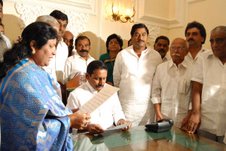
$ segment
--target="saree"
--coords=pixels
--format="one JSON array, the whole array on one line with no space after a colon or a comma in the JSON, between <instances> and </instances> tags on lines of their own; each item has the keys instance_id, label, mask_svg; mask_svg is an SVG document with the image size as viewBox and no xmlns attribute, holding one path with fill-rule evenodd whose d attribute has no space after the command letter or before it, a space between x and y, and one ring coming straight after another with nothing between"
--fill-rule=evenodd
<instances>
[{"instance_id":1,"label":"saree","mask_svg":"<svg viewBox=\"0 0 226 151\"><path fill-rule=\"evenodd\" d=\"M71 114L70 110L66 108L62 102L60 88L59 84L46 72L40 67L28 59L23 59L7 72L7 74L0 82L0 111L1 133L1 150L40 150L44 151L55 150L72 150L73 146L71 138L69 134L70 124L70 120L67 115Z\"/></svg>"}]
</instances>

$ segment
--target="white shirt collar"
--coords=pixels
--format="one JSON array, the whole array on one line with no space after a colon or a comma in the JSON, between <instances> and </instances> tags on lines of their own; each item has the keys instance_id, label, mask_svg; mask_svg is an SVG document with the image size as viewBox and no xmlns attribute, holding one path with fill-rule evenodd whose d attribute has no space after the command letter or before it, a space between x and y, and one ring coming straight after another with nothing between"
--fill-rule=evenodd
<instances>
[{"instance_id":1,"label":"white shirt collar","mask_svg":"<svg viewBox=\"0 0 226 151\"><path fill-rule=\"evenodd\" d=\"M91 85L88 80L87 80L86 84L91 92L92 93L98 93L98 91L94 89Z\"/></svg>"}]
</instances>

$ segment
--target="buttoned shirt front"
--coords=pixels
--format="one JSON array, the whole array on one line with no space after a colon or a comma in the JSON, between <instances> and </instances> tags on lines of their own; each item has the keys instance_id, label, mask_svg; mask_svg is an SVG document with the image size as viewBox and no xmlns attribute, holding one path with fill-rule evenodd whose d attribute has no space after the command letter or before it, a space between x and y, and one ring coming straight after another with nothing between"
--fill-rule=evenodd
<instances>
[{"instance_id":1,"label":"buttoned shirt front","mask_svg":"<svg viewBox=\"0 0 226 151\"><path fill-rule=\"evenodd\" d=\"M195 58L194 59L189 51L185 58L191 62L194 63L201 54L207 51L210 51L208 49L202 48L197 54Z\"/></svg>"},{"instance_id":2,"label":"buttoned shirt front","mask_svg":"<svg viewBox=\"0 0 226 151\"><path fill-rule=\"evenodd\" d=\"M208 51L210 52L203 53L198 59L194 66L194 69L192 73L192 81L195 81L200 83L204 86L202 87L201 108L201 122L200 129L209 132L218 136L222 136L225 135L226 131L226 122L225 118L226 116L226 111L225 106L226 108L226 64L222 64L222 62L218 58L213 55L212 51Z\"/></svg>"},{"instance_id":3,"label":"buttoned shirt front","mask_svg":"<svg viewBox=\"0 0 226 151\"><path fill-rule=\"evenodd\" d=\"M70 80L75 74L80 73L86 73L86 71L88 64L94 60L95 60L94 58L89 55L88 59L86 60L80 56L76 51L74 55L69 57L66 62L64 71L65 75L65 79L67 82L68 78Z\"/></svg>"},{"instance_id":4,"label":"buttoned shirt front","mask_svg":"<svg viewBox=\"0 0 226 151\"><path fill-rule=\"evenodd\" d=\"M113 74L114 85L120 87L119 94L119 98L121 102L122 107L127 119L133 122L133 126L145 124L149 120L153 120L154 116L154 111L151 105L150 99L151 95L151 86L154 73L156 68L162 61L160 54L156 51L152 49L148 48L142 52L139 58L133 49L133 46L131 46L119 52L116 58L114 67Z\"/></svg>"},{"instance_id":5,"label":"buttoned shirt front","mask_svg":"<svg viewBox=\"0 0 226 151\"><path fill-rule=\"evenodd\" d=\"M190 99L190 92L191 88L190 84L191 80L192 66L191 62L185 59L182 63L177 66L172 62L174 61L170 60L161 64L157 67L155 75L153 80L152 91L152 100L153 104L160 103L161 103L161 113L166 116L174 120L176 126L180 127L182 119L186 116L188 110Z\"/></svg>"},{"instance_id":6,"label":"buttoned shirt front","mask_svg":"<svg viewBox=\"0 0 226 151\"><path fill-rule=\"evenodd\" d=\"M120 104L117 93L116 93L113 95L105 102L89 115L91 115L91 123L95 124L99 124L103 129L106 129L114 125L113 124L113 123L117 124L118 120L123 119L125 119L125 117ZM68 98L67 105L70 109L73 109L80 108L87 102L97 93L98 93L89 83L88 81L82 85L71 92Z\"/></svg>"}]
</instances>

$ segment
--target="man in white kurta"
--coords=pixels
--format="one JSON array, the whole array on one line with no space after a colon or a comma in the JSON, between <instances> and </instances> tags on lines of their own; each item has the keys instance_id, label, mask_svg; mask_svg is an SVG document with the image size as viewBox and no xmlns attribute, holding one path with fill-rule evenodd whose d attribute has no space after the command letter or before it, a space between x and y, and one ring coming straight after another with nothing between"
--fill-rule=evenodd
<instances>
[{"instance_id":1,"label":"man in white kurta","mask_svg":"<svg viewBox=\"0 0 226 151\"><path fill-rule=\"evenodd\" d=\"M193 64L197 61L198 57L203 53L210 50L203 48L203 46L201 46L205 43L206 37L206 31L204 25L202 23L195 21L193 21L188 23L185 29L185 36L187 41L189 45L189 49L188 53L186 57L186 60L190 61ZM186 123L188 119L188 117L185 117L183 121ZM191 107L191 102L190 104L189 111L190 113Z\"/></svg>"},{"instance_id":2,"label":"man in white kurta","mask_svg":"<svg viewBox=\"0 0 226 151\"><path fill-rule=\"evenodd\" d=\"M123 113L118 97L116 92L114 95L110 97L107 101L95 110L94 112L90 113L91 118L90 122L93 123L98 124L104 129L106 129L112 126L113 126L114 121L116 123L121 119L125 119L124 113ZM86 83L80 86L70 93L68 100L67 107L69 107L71 109L75 109L79 108L89 101L98 91L93 88L89 83L88 80Z\"/></svg>"},{"instance_id":3,"label":"man in white kurta","mask_svg":"<svg viewBox=\"0 0 226 151\"><path fill-rule=\"evenodd\" d=\"M87 68L87 72L86 79L87 77L87 82L78 87L73 91L69 94L67 106L71 109L78 109L80 108L92 98L106 85L107 69L107 68L103 62L96 60L90 63ZM117 93L117 92L111 96L102 104L95 110L94 111L90 113L91 118L90 120L90 124L92 127L91 129L89 125L87 127L88 131L95 133L98 133L114 125L119 125L123 124L128 123L125 119L125 116L122 110Z\"/></svg>"},{"instance_id":4,"label":"man in white kurta","mask_svg":"<svg viewBox=\"0 0 226 151\"><path fill-rule=\"evenodd\" d=\"M76 51L73 56L69 57L66 61L65 67L64 69L65 77L65 81L68 81L72 79L76 76L81 74L86 73L86 70L89 63L95 59L89 54L91 46L91 43L89 38L85 36L81 35L77 37L75 41L75 45Z\"/></svg>"},{"instance_id":5,"label":"man in white kurta","mask_svg":"<svg viewBox=\"0 0 226 151\"><path fill-rule=\"evenodd\" d=\"M66 79L68 79L69 80L73 78L73 76L79 73L86 73L86 69L89 63L93 61L94 60L96 60L91 56L89 54L87 60L82 57L76 52L74 52L74 54L67 59L66 62L64 72L65 70L65 75Z\"/></svg>"},{"instance_id":6,"label":"man in white kurta","mask_svg":"<svg viewBox=\"0 0 226 151\"><path fill-rule=\"evenodd\" d=\"M116 58L114 67L113 74L114 85L120 88L119 93L119 97L122 107L127 119L131 121L133 126L141 125L145 125L149 120L154 121L154 111L153 106L150 99L151 95L151 87L153 76L155 72L156 66L162 62L161 57L158 52L154 50L147 47L147 39L149 32L147 28L144 24L135 24L132 28L131 33L132 41L133 45L119 52Z\"/></svg>"},{"instance_id":7,"label":"man in white kurta","mask_svg":"<svg viewBox=\"0 0 226 151\"><path fill-rule=\"evenodd\" d=\"M225 38L226 32L226 26L218 26L212 30L210 38L211 47L214 52L207 52L202 54L198 59L195 65L194 64L194 69L192 79L193 83L192 103L192 110L190 118L188 125L188 131L193 133L197 128L200 122L201 117L201 124L198 131L199 134L219 142L223 142L223 137L226 144L226 138L224 138L226 133L226 119L225 121L226 113L225 109L226 105L226 77L225 79L226 71L226 36Z\"/></svg>"},{"instance_id":8,"label":"man in white kurta","mask_svg":"<svg viewBox=\"0 0 226 151\"><path fill-rule=\"evenodd\" d=\"M170 54L172 59L159 65L158 66L153 80L152 91L152 101L154 105L156 113L156 121L161 120L165 118L169 118L173 119L176 126L181 128L181 123L183 119L187 114L190 100L190 89L191 89L190 85L191 79L192 63L184 58L188 52L188 46L185 40L180 38L176 38L172 43L170 49Z\"/></svg>"}]
</instances>

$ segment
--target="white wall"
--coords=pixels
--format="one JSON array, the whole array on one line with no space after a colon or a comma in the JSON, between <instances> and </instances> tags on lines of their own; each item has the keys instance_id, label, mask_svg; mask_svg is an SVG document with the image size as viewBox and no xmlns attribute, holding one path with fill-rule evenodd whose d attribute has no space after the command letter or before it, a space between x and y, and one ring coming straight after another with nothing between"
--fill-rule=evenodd
<instances>
[{"instance_id":1,"label":"white wall","mask_svg":"<svg viewBox=\"0 0 226 151\"><path fill-rule=\"evenodd\" d=\"M207 34L206 43L205 41L204 47L211 49L210 48L209 40L210 32L215 26L222 25L226 26L226 17L225 13L226 7L226 0L186 0L185 7L184 23L183 23L181 27L173 28L169 30L169 35L171 39L172 39L179 36L184 37L184 30L188 22L194 21L195 20L200 22L205 26Z\"/></svg>"},{"instance_id":2,"label":"white wall","mask_svg":"<svg viewBox=\"0 0 226 151\"><path fill-rule=\"evenodd\" d=\"M106 51L105 45L105 41L108 35L115 33L119 34L125 41L125 47L127 41L130 37L129 35L130 29L132 25L131 23L123 23L110 21L105 19L104 13L104 9L105 0L52 0L4 0L4 13L3 22L5 25L5 32L8 37L14 42L21 33L24 27L35 20L38 16L43 15L49 14L52 10L56 9L60 10L68 15L69 19L69 23L67 28L76 36L81 33L84 33L90 37L91 41L91 46L92 50L91 54L96 58L99 58L100 53L104 53Z\"/></svg>"},{"instance_id":3,"label":"white wall","mask_svg":"<svg viewBox=\"0 0 226 151\"><path fill-rule=\"evenodd\" d=\"M130 31L133 23L127 23L115 22L109 19L106 19L106 3L110 0L4 0L4 15L3 22L5 25L6 34L14 42L20 34L24 27L35 20L37 16L49 14L53 9L58 9L67 14L69 18L68 30L72 31L75 36L83 32L90 37L92 45L92 50L91 54L96 58L98 58L100 54L106 51L105 44L106 39L110 34L115 33L120 35L124 41L124 47L127 47L127 42L130 38ZM168 36L171 40L176 37L184 37L184 32L187 22L195 20L199 21L205 25L208 35L210 30L217 25L225 25L226 16L224 15L226 7L226 0L134 0L136 10L135 23L142 22L146 24L150 30L149 43L151 47L156 37L162 34ZM208 42L204 45L209 48Z\"/></svg>"}]
</instances>

